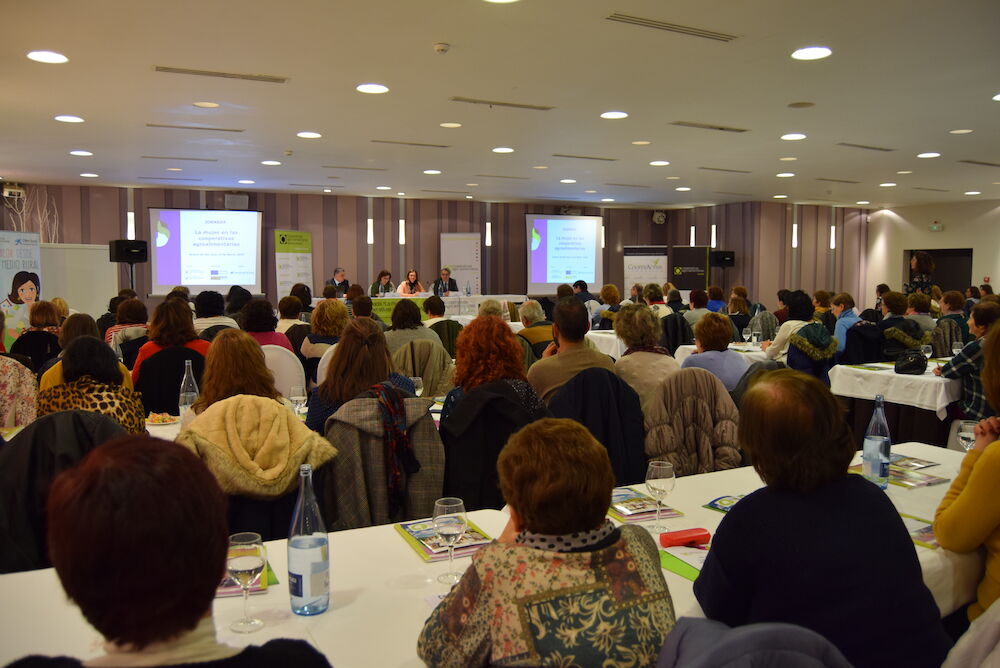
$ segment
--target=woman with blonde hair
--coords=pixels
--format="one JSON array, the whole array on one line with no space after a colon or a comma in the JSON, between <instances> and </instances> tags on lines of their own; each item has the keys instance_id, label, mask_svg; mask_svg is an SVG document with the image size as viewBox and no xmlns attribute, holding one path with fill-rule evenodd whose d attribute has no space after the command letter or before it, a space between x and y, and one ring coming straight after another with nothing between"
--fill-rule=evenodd
<instances>
[{"instance_id":1,"label":"woman with blonde hair","mask_svg":"<svg viewBox=\"0 0 1000 668\"><path fill-rule=\"evenodd\" d=\"M51 302L56 309L59 317L60 324L66 320L70 314L70 310L67 301L60 297L51 298Z\"/></svg>"},{"instance_id":2,"label":"woman with blonde hair","mask_svg":"<svg viewBox=\"0 0 1000 668\"><path fill-rule=\"evenodd\" d=\"M307 335L300 348L300 352L307 360L313 358L321 358L330 347L337 344L344 328L349 320L349 314L346 306L338 300L323 300L314 309L310 323L311 332Z\"/></svg>"},{"instance_id":3,"label":"woman with blonde hair","mask_svg":"<svg viewBox=\"0 0 1000 668\"><path fill-rule=\"evenodd\" d=\"M599 294L602 304L594 310L592 317L592 322L594 329L601 330L609 330L613 328L615 316L622 307L622 301L618 288L612 284L606 284L601 289ZM632 303L626 300L625 304Z\"/></svg>"}]
</instances>

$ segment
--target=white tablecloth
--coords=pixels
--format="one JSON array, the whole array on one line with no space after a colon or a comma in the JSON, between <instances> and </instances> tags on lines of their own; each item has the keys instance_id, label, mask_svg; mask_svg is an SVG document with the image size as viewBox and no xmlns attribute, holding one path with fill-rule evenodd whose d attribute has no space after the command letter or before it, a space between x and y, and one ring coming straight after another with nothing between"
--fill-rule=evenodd
<instances>
[{"instance_id":1,"label":"white tablecloth","mask_svg":"<svg viewBox=\"0 0 1000 668\"><path fill-rule=\"evenodd\" d=\"M180 421L172 424L160 425L146 423L147 430L151 436L169 441L173 441L180 432L181 428Z\"/></svg>"},{"instance_id":2,"label":"white tablecloth","mask_svg":"<svg viewBox=\"0 0 1000 668\"><path fill-rule=\"evenodd\" d=\"M748 344L730 344L729 349L745 355L751 364L758 361L763 361L767 359L766 354L757 347L752 346ZM695 353L695 345L681 345L676 350L674 356L678 363L681 365L686 358Z\"/></svg>"},{"instance_id":3,"label":"white tablecloth","mask_svg":"<svg viewBox=\"0 0 1000 668\"><path fill-rule=\"evenodd\" d=\"M455 315L453 316L448 316L448 318L459 323L464 326L466 326L474 320L476 316L474 315ZM506 322L515 334L524 328L522 322Z\"/></svg>"},{"instance_id":4,"label":"white tablecloth","mask_svg":"<svg viewBox=\"0 0 1000 668\"><path fill-rule=\"evenodd\" d=\"M831 391L836 395L860 399L874 400L876 394L882 394L887 402L911 406L935 412L939 419L945 420L947 406L962 397L961 381L942 378L931 373L935 365L932 361L924 375L919 376L894 373L892 363L872 363L865 366L878 366L884 369L878 371L862 369L846 365L837 365L830 371Z\"/></svg>"},{"instance_id":5,"label":"white tablecloth","mask_svg":"<svg viewBox=\"0 0 1000 668\"><path fill-rule=\"evenodd\" d=\"M586 335L587 339L593 343L596 349L612 357L617 360L622 356L627 349L626 345L617 335L614 331L602 330L600 331L589 331Z\"/></svg>"}]
</instances>

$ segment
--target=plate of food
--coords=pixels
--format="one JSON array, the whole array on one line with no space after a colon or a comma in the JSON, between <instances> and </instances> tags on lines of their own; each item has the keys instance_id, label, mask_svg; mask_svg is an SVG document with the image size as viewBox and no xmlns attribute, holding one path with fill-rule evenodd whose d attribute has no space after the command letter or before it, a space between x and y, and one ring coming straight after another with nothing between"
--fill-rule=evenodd
<instances>
[{"instance_id":1,"label":"plate of food","mask_svg":"<svg viewBox=\"0 0 1000 668\"><path fill-rule=\"evenodd\" d=\"M146 424L159 425L166 425L178 423L182 419L178 416L173 416L165 412L163 413L150 413L146 420Z\"/></svg>"}]
</instances>

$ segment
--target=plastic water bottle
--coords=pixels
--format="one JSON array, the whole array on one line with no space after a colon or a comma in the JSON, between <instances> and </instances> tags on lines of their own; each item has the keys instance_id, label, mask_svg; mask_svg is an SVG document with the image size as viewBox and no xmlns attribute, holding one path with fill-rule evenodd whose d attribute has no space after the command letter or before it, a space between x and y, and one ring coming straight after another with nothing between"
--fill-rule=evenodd
<instances>
[{"instance_id":1,"label":"plastic water bottle","mask_svg":"<svg viewBox=\"0 0 1000 668\"><path fill-rule=\"evenodd\" d=\"M467 297L472 295L471 283L468 280L466 283L465 290L465 294Z\"/></svg>"},{"instance_id":2,"label":"plastic water bottle","mask_svg":"<svg viewBox=\"0 0 1000 668\"><path fill-rule=\"evenodd\" d=\"M299 615L315 615L325 612L329 606L329 556L328 539L313 490L311 465L303 463L300 467L300 488L289 532L287 561L288 565L288 578L292 612Z\"/></svg>"},{"instance_id":3,"label":"plastic water bottle","mask_svg":"<svg viewBox=\"0 0 1000 668\"><path fill-rule=\"evenodd\" d=\"M865 434L862 453L863 465L863 476L883 489L887 487L889 476L889 466L891 455L891 441L889 431L884 412L884 395L876 395L874 412Z\"/></svg>"},{"instance_id":4,"label":"plastic water bottle","mask_svg":"<svg viewBox=\"0 0 1000 668\"><path fill-rule=\"evenodd\" d=\"M199 397L199 390L193 372L191 360L185 360L185 371L180 385L179 394L179 415L183 419L186 413Z\"/></svg>"}]
</instances>

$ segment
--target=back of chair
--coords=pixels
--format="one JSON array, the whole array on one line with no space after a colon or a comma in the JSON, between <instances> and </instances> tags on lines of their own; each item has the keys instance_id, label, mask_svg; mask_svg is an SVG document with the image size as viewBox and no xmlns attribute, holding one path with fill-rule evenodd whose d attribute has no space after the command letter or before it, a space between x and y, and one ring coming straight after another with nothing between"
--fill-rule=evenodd
<instances>
[{"instance_id":1,"label":"back of chair","mask_svg":"<svg viewBox=\"0 0 1000 668\"><path fill-rule=\"evenodd\" d=\"M924 331L916 321L904 318L894 322L893 326L887 328L882 331L883 340L882 345L883 356L889 361L895 361L904 350L919 350L921 346L932 342L932 336L930 331Z\"/></svg>"},{"instance_id":2,"label":"back of chair","mask_svg":"<svg viewBox=\"0 0 1000 668\"><path fill-rule=\"evenodd\" d=\"M860 314L860 318L865 321L876 324L883 319L883 313L878 309L871 308L863 310Z\"/></svg>"},{"instance_id":3,"label":"back of chair","mask_svg":"<svg viewBox=\"0 0 1000 668\"><path fill-rule=\"evenodd\" d=\"M219 333L228 329L233 328L229 325L219 324L207 328L201 332L200 337L202 339L211 342Z\"/></svg>"},{"instance_id":4,"label":"back of chair","mask_svg":"<svg viewBox=\"0 0 1000 668\"><path fill-rule=\"evenodd\" d=\"M767 311L763 311L752 317L749 325L752 331L761 331L761 340L773 340L777 333L779 326L778 318L772 313Z\"/></svg>"},{"instance_id":5,"label":"back of chair","mask_svg":"<svg viewBox=\"0 0 1000 668\"><path fill-rule=\"evenodd\" d=\"M453 359L455 354L457 339L463 327L461 324L455 321L446 319L437 322L431 325L430 329L438 335L445 349Z\"/></svg>"},{"instance_id":6,"label":"back of chair","mask_svg":"<svg viewBox=\"0 0 1000 668\"><path fill-rule=\"evenodd\" d=\"M304 390L306 386L306 378L304 369L297 356L284 347L275 345L265 345L261 346L264 353L265 365L274 374L275 386L279 393L286 398L291 397L291 387L300 385Z\"/></svg>"},{"instance_id":7,"label":"back of chair","mask_svg":"<svg viewBox=\"0 0 1000 668\"><path fill-rule=\"evenodd\" d=\"M25 331L11 345L10 352L30 357L35 369L39 369L48 360L57 356L61 351L57 335L44 331Z\"/></svg>"},{"instance_id":8,"label":"back of chair","mask_svg":"<svg viewBox=\"0 0 1000 668\"><path fill-rule=\"evenodd\" d=\"M773 360L757 361L750 365L735 387L729 394L738 409L743 396L754 378L759 372L786 368L786 364Z\"/></svg>"},{"instance_id":9,"label":"back of chair","mask_svg":"<svg viewBox=\"0 0 1000 668\"><path fill-rule=\"evenodd\" d=\"M661 329L660 345L666 348L670 351L671 355L675 354L677 348L682 345L688 345L693 344L694 340L692 328L683 315L683 313L676 312L660 319Z\"/></svg>"},{"instance_id":10,"label":"back of chair","mask_svg":"<svg viewBox=\"0 0 1000 668\"><path fill-rule=\"evenodd\" d=\"M932 330L932 339L933 355L938 358L949 357L952 355L952 346L954 342L964 343L962 332L956 321L950 318L939 318L935 330Z\"/></svg>"},{"instance_id":11,"label":"back of chair","mask_svg":"<svg viewBox=\"0 0 1000 668\"><path fill-rule=\"evenodd\" d=\"M294 354L298 357L300 362L304 363L305 359L301 354L300 349L303 342L309 334L311 330L308 324L303 323L294 325L285 331L285 335L288 339L292 347Z\"/></svg>"},{"instance_id":12,"label":"back of chair","mask_svg":"<svg viewBox=\"0 0 1000 668\"><path fill-rule=\"evenodd\" d=\"M164 349L145 359L141 366L138 380L134 388L142 394L142 400L146 413L155 412L165 412L171 415L179 415L179 389L185 370L185 362L190 359L196 381L200 386L204 365L204 358L198 351L182 346L177 346Z\"/></svg>"},{"instance_id":13,"label":"back of chair","mask_svg":"<svg viewBox=\"0 0 1000 668\"><path fill-rule=\"evenodd\" d=\"M787 357L787 366L795 370L812 375L829 387L830 386L829 371L833 364L833 357L819 360L812 358L797 346L790 343L788 348Z\"/></svg>"},{"instance_id":14,"label":"back of chair","mask_svg":"<svg viewBox=\"0 0 1000 668\"><path fill-rule=\"evenodd\" d=\"M139 349L148 342L148 337L144 336L139 338L134 339L123 342L119 347L122 357L122 363L129 369L133 368L138 355Z\"/></svg>"},{"instance_id":15,"label":"back of chair","mask_svg":"<svg viewBox=\"0 0 1000 668\"><path fill-rule=\"evenodd\" d=\"M882 336L878 327L863 320L848 329L846 337L845 347L839 358L840 364L859 364L867 362L883 361L885 358L882 351Z\"/></svg>"},{"instance_id":16,"label":"back of chair","mask_svg":"<svg viewBox=\"0 0 1000 668\"><path fill-rule=\"evenodd\" d=\"M426 339L409 341L396 351L392 356L393 365L400 374L409 377L421 377L423 384L423 391L425 396L436 396L447 393L453 387L450 382L450 374L452 367L451 358L440 344Z\"/></svg>"},{"instance_id":17,"label":"back of chair","mask_svg":"<svg viewBox=\"0 0 1000 668\"><path fill-rule=\"evenodd\" d=\"M329 347L324 353L317 364L316 381L317 385L321 385L325 380L327 375L327 371L334 355L336 344Z\"/></svg>"}]
</instances>

